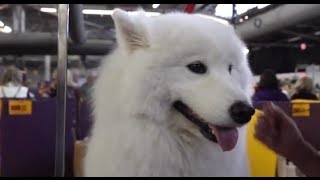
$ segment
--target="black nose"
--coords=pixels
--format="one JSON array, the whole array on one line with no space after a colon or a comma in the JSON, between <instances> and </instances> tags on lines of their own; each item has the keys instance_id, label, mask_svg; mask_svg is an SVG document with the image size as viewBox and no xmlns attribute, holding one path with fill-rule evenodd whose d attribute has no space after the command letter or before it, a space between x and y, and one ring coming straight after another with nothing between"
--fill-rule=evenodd
<instances>
[{"instance_id":1,"label":"black nose","mask_svg":"<svg viewBox=\"0 0 320 180\"><path fill-rule=\"evenodd\" d=\"M240 101L238 101L231 105L230 110L230 114L234 121L240 124L244 124L250 121L251 120L251 116L255 113L255 109L253 108L249 105L244 102Z\"/></svg>"}]
</instances>

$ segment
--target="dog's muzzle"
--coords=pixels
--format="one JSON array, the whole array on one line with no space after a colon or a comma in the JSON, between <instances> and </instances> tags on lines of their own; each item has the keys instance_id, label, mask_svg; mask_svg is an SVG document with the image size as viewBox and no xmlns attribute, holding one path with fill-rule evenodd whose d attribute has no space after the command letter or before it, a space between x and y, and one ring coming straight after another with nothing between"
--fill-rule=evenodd
<instances>
[{"instance_id":1,"label":"dog's muzzle","mask_svg":"<svg viewBox=\"0 0 320 180\"><path fill-rule=\"evenodd\" d=\"M173 105L175 109L179 112L194 124L198 126L201 133L204 137L213 142L219 144L224 151L228 151L232 150L235 146L237 142L238 136L238 132L236 127L224 127L212 124L204 120L187 105L181 101L176 101ZM232 104L229 110L230 116L233 121L240 126L245 124L250 121L251 117L255 111L252 107L241 101L237 101Z\"/></svg>"},{"instance_id":2,"label":"dog's muzzle","mask_svg":"<svg viewBox=\"0 0 320 180\"><path fill-rule=\"evenodd\" d=\"M181 101L175 101L173 105L177 110L189 120L200 128L200 131L203 136L209 140L214 142L217 143L217 139L216 137L212 132L211 128L209 128L209 124L195 113L196 112L193 112L191 108L190 108L185 104Z\"/></svg>"}]
</instances>

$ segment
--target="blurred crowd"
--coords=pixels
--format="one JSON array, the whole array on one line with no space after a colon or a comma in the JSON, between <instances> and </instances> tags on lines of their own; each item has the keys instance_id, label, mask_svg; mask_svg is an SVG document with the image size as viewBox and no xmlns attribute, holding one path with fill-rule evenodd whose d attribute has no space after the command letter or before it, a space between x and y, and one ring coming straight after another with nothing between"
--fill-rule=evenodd
<instances>
[{"instance_id":1,"label":"blurred crowd","mask_svg":"<svg viewBox=\"0 0 320 180\"><path fill-rule=\"evenodd\" d=\"M56 97L57 93L57 72L58 71L54 70L51 77L51 80L47 81L41 80L32 84L30 80L24 71L14 66L9 66L4 69L2 75L1 79L0 92L0 98L51 98ZM81 78L79 72L80 71L67 69L67 97L72 98L79 97L83 99L87 99L90 98L90 94L91 88L97 76L97 75L93 70L87 73L84 81L80 82Z\"/></svg>"},{"instance_id":2,"label":"blurred crowd","mask_svg":"<svg viewBox=\"0 0 320 180\"><path fill-rule=\"evenodd\" d=\"M252 98L252 102L267 101L288 101L297 99L312 100L318 100L320 93L320 89L318 84L314 84L313 79L307 76L301 77L297 79L288 79L279 80L276 75L274 71L270 69L266 69L260 76L259 82L255 85L255 92Z\"/></svg>"}]
</instances>

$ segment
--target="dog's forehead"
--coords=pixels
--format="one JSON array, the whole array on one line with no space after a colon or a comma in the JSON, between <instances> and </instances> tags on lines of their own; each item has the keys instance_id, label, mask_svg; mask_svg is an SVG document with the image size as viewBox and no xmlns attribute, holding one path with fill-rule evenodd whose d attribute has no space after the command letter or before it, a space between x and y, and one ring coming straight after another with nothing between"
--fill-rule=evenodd
<instances>
[{"instance_id":1,"label":"dog's forehead","mask_svg":"<svg viewBox=\"0 0 320 180\"><path fill-rule=\"evenodd\" d=\"M159 16L159 18L155 18L152 29L153 39L151 44L166 51L173 53L175 52L179 55L189 57L200 54L212 54L217 59L241 59L236 57L242 56L242 50L243 46L231 26L227 26L219 22L194 15L178 14L169 14L167 15Z\"/></svg>"},{"instance_id":2,"label":"dog's forehead","mask_svg":"<svg viewBox=\"0 0 320 180\"><path fill-rule=\"evenodd\" d=\"M230 25L226 25L212 19L208 19L197 15L179 14L166 14L154 19L153 28L156 32L161 33L158 35L164 35L177 34L181 36L183 35L189 35L190 37L194 37L204 35L209 35L209 34L213 35L212 37L218 36L222 37L235 36L233 29ZM184 36L183 39L187 39L188 37Z\"/></svg>"}]
</instances>

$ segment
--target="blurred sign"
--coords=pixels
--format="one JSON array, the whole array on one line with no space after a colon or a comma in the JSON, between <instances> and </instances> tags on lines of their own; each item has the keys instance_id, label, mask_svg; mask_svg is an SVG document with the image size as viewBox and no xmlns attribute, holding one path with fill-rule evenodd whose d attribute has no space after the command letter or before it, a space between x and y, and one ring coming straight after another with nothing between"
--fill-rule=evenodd
<instances>
[{"instance_id":1,"label":"blurred sign","mask_svg":"<svg viewBox=\"0 0 320 180\"><path fill-rule=\"evenodd\" d=\"M9 115L31 115L32 113L32 101L30 100L10 100L8 104L9 108L8 106L9 111Z\"/></svg>"},{"instance_id":2,"label":"blurred sign","mask_svg":"<svg viewBox=\"0 0 320 180\"><path fill-rule=\"evenodd\" d=\"M292 116L295 117L309 117L310 115L310 104L306 103L296 103L292 104Z\"/></svg>"}]
</instances>

